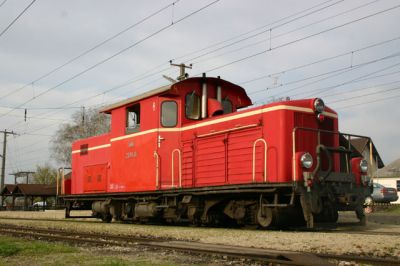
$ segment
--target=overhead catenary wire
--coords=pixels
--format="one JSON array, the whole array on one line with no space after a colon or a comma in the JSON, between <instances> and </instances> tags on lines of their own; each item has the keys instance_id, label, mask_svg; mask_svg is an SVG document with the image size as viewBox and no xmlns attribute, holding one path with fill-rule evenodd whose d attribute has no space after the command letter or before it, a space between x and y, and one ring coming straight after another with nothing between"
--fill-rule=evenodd
<instances>
[{"instance_id":1,"label":"overhead catenary wire","mask_svg":"<svg viewBox=\"0 0 400 266\"><path fill-rule=\"evenodd\" d=\"M147 78L154 75L154 73L147 74L149 73L148 71L140 75L136 77L141 77L136 79L131 79L111 88L101 92L94 95L89 96L85 98L82 98L71 103L68 103L63 105L56 108L57 111L51 113L47 112L41 113L40 114L35 116L31 116L30 118L40 118L45 116L46 115L50 115L58 113L63 110L69 109L68 106L87 100L96 98L97 97L104 95L109 92L126 86L133 83ZM20 121L15 123L10 127L14 127L22 123L24 121ZM161 73L170 68L170 67L159 70L160 71L154 72L156 73ZM159 68L160 65L150 70L149 71L152 71L158 68ZM80 108L82 107L78 107L76 108ZM21 108L19 109L23 109L25 108ZM163 78L158 78L161 79Z\"/></svg>"},{"instance_id":2,"label":"overhead catenary wire","mask_svg":"<svg viewBox=\"0 0 400 266\"><path fill-rule=\"evenodd\" d=\"M319 92L324 91L335 88L341 87L358 81L364 78L375 74L395 67L400 66L400 63L396 63L389 66L385 67L384 67L375 71L360 76L344 82L334 85L316 89L309 91L306 97L310 97L314 95ZM298 94L294 95L295 96L301 95L303 93ZM400 53L398 53L397 56L400 56Z\"/></svg>"},{"instance_id":3,"label":"overhead catenary wire","mask_svg":"<svg viewBox=\"0 0 400 266\"><path fill-rule=\"evenodd\" d=\"M127 85L127 84L141 80L145 78L145 77L132 81L131 81L123 83L112 88L102 92L95 95L89 96L85 98L74 101L74 102L63 105L56 109L55 108L56 111L51 113L45 112L46 113L42 113L36 116L28 117L30 118L37 119L42 118L46 115L50 115L58 113L63 110L68 109L67 106L84 101L84 100L93 99L100 96L105 94L106 93L115 89L120 88ZM18 125L22 123L22 121L20 121L12 125L13 128ZM154 82L154 80L145 84L143 85L146 85ZM156 80L164 79L161 77ZM163 72L167 69L163 69L162 72ZM66 122L65 118L63 121ZM58 120L57 118L56 122Z\"/></svg>"},{"instance_id":4,"label":"overhead catenary wire","mask_svg":"<svg viewBox=\"0 0 400 266\"><path fill-rule=\"evenodd\" d=\"M82 52L76 56L68 60L64 63L58 66L37 78L26 84L2 96L0 96L0 100L12 95L37 82L49 76L68 65L74 62L95 50L125 33L150 19L164 11L181 0L175 0L175 1L157 10L149 15L129 26L115 34L107 38L88 49Z\"/></svg>"},{"instance_id":5,"label":"overhead catenary wire","mask_svg":"<svg viewBox=\"0 0 400 266\"><path fill-rule=\"evenodd\" d=\"M289 21L292 22L300 18L304 18L304 17L314 13L322 10L328 7L330 7L342 1L337 1L333 4L329 4L329 6L325 6L323 7L308 13L305 14L307 15L303 15L300 17L296 17L296 16L309 11L327 3L332 2L332 0L328 1L326 1L301 11L288 16L271 23L263 26L264 27L278 23L288 19L292 19ZM97 97L103 95L103 94L108 92L122 87L127 85L128 84L132 83L132 81L129 82L124 84L122 84L117 86L98 94L91 97ZM167 69L165 69L156 72L159 73L164 71ZM288 24L285 22L280 24L280 25L284 24ZM91 99L88 97L83 100ZM262 28L263 27L259 27L258 29ZM159 66L155 67L158 68L158 67ZM222 43L224 42L219 42Z\"/></svg>"},{"instance_id":6,"label":"overhead catenary wire","mask_svg":"<svg viewBox=\"0 0 400 266\"><path fill-rule=\"evenodd\" d=\"M350 69L354 70L362 65L356 65L358 66L350 67L351 66L344 67L319 74L314 75L303 78L296 80L291 81L284 83L282 83L276 86L272 87L268 87L268 88L250 92L249 91L248 95L253 95L258 93L263 92L269 89L274 89L274 90L282 87L298 83L319 77L328 75L329 74L334 74L327 77L311 82L313 83L318 82L322 80L340 75L347 72L346 70L350 70ZM311 83L307 83L307 85L302 85L298 87L294 88L296 89L301 88L308 85L311 84ZM285 93L287 92L286 90Z\"/></svg>"},{"instance_id":7,"label":"overhead catenary wire","mask_svg":"<svg viewBox=\"0 0 400 266\"><path fill-rule=\"evenodd\" d=\"M240 85L242 85L256 81L265 78L270 78L270 77L290 72L296 70L315 65L321 63L325 62L342 57L353 54L354 53L362 51L379 46L386 44L391 42L400 40L400 36L396 36L398 37L393 38L383 41L366 46L357 49L342 53L332 56L324 58L294 67L289 68L281 71L272 73L265 75L260 76L243 82L239 82Z\"/></svg>"},{"instance_id":8,"label":"overhead catenary wire","mask_svg":"<svg viewBox=\"0 0 400 266\"><path fill-rule=\"evenodd\" d=\"M360 68L379 62L383 61L400 56L400 52L398 52L393 54L375 59L359 64L346 67L336 70L324 73L325 74L334 73L330 75L307 83L306 83L284 91L274 95L269 98L275 97L295 91L308 86L314 84L318 83L324 80L330 79L352 71L358 70ZM299 80L290 82L287 83L272 89L277 89L289 84L292 84L307 80L310 78L304 78ZM372 74L367 74L359 79L365 78L376 73L374 71ZM332 87L324 88L322 89L316 89L311 92L324 90ZM294 97L303 94L303 92L298 93L291 96ZM321 75L317 75L310 77L313 78L317 77ZM256 91L257 93L261 91ZM394 66L393 67L397 66L397 64ZM358 79L353 81L360 80Z\"/></svg>"},{"instance_id":9,"label":"overhead catenary wire","mask_svg":"<svg viewBox=\"0 0 400 266\"><path fill-rule=\"evenodd\" d=\"M261 44L265 44L266 41L271 41L290 34L292 33L306 28L328 20L337 17L354 11L375 3L382 0L374 0L374 1L360 5L350 9L331 16L325 18L308 24L280 34L268 38L264 38L260 40L243 46L238 48L218 55L219 56L234 53L243 49ZM263 34L269 30L265 30L261 32L242 39L232 43L232 45L255 37ZM211 58L206 58L202 60L197 61L187 60L187 62L191 62L194 64L199 64L214 58L215 57L209 57ZM221 49L219 48L216 49L202 55L203 56L208 55ZM225 48L231 46L231 44L226 45L220 48Z\"/></svg>"},{"instance_id":10,"label":"overhead catenary wire","mask_svg":"<svg viewBox=\"0 0 400 266\"><path fill-rule=\"evenodd\" d=\"M358 67L368 65L374 63L391 58L395 57L396 56L400 56L400 53L396 53L377 59L375 59L358 65L354 65L352 69L354 69ZM400 64L395 64L380 70L372 72L372 74L378 73L383 71L394 67L395 66L399 65ZM371 75L371 73L364 75L353 80L351 82L362 80ZM348 83L350 82L346 82L346 84ZM344 84L340 84L341 86ZM334 85L337 86L339 85ZM331 87L333 87L332 85Z\"/></svg>"},{"instance_id":11,"label":"overhead catenary wire","mask_svg":"<svg viewBox=\"0 0 400 266\"><path fill-rule=\"evenodd\" d=\"M75 61L85 55L96 49L104 44L129 30L145 21L178 2L178 0L164 7L150 15L146 17L140 21L130 26L116 34L110 37L91 48L85 51L79 55L69 60L65 63L57 67L45 74L17 89L12 91L9 93L0 97L0 99L4 98L13 94L32 84L33 84L52 74L58 70ZM254 31L261 28L280 22L308 11L330 2L334 0L329 0L311 7L278 20L240 35L218 43L212 45L211 47L229 41L238 37ZM176 58L177 59L185 57L191 54L189 54ZM204 48L199 51L201 51L208 48Z\"/></svg>"},{"instance_id":12,"label":"overhead catenary wire","mask_svg":"<svg viewBox=\"0 0 400 266\"><path fill-rule=\"evenodd\" d=\"M379 94L395 91L396 91L400 90L400 87L396 87L394 88L387 89L385 90L381 90L364 94L354 96L345 98L346 99L341 99L330 101L330 104L352 100L357 98L358 99L362 97L364 97Z\"/></svg>"},{"instance_id":13,"label":"overhead catenary wire","mask_svg":"<svg viewBox=\"0 0 400 266\"><path fill-rule=\"evenodd\" d=\"M356 89L352 89L351 91L343 92L339 92L333 93L326 95L324 95L324 99L327 98L334 97L339 95L343 95L352 94L356 92L370 89L384 86L391 85L395 84L400 83L400 80L398 80L394 81L388 82L376 84L366 87L364 87Z\"/></svg>"},{"instance_id":14,"label":"overhead catenary wire","mask_svg":"<svg viewBox=\"0 0 400 266\"><path fill-rule=\"evenodd\" d=\"M79 77L93 69L118 56L145 41L179 23L196 14L220 1L221 0L215 0L202 7L186 15L177 20L173 24L169 24L152 33L119 51L110 56L109 56L93 65L63 81L54 86L49 88L30 99L17 106L13 109L7 112L0 115L0 118L10 113L17 108L19 108L53 90Z\"/></svg>"},{"instance_id":15,"label":"overhead catenary wire","mask_svg":"<svg viewBox=\"0 0 400 266\"><path fill-rule=\"evenodd\" d=\"M374 63L391 58L395 56L399 56L399 54L397 53L387 56L383 57L366 62L362 63L358 65L354 65L351 69L354 70L360 67L368 65ZM367 47L370 48L378 46L376 45L381 45L387 43L389 40L375 44L371 45L358 49L359 50L367 49ZM44 129L49 127L42 128L42 127L35 130L36 131ZM298 67L290 68L293 69L299 69L300 67L299 65ZM376 72L373 73L377 73L382 71L384 70L380 70ZM305 64L302 66L307 66L311 64ZM369 75L365 75L364 79L368 76L371 74L367 74ZM319 60L315 62L320 62L324 60ZM358 78L358 80L363 80L362 78ZM343 68L345 69L344 71L347 71L347 68ZM78 101L75 102L71 104L74 104L78 102ZM252 94L256 92L253 92L249 94ZM396 38L392 39L391 40L395 40ZM153 82L152 80L149 84ZM334 57L330 57L328 58L332 58ZM338 73L341 74L343 71L342 72ZM287 71L289 70L284 70ZM157 78L160 79L162 78Z\"/></svg>"},{"instance_id":16,"label":"overhead catenary wire","mask_svg":"<svg viewBox=\"0 0 400 266\"><path fill-rule=\"evenodd\" d=\"M32 0L34 1L31 1L29 5L23 9L23 11L19 13L17 17L12 20L11 23L8 24L0 33L0 37L2 37L11 27L29 8L36 2L36 0ZM3 4L5 3L4 1Z\"/></svg>"},{"instance_id":17,"label":"overhead catenary wire","mask_svg":"<svg viewBox=\"0 0 400 266\"><path fill-rule=\"evenodd\" d=\"M3 0L0 4L0 9L7 1L7 0Z\"/></svg>"},{"instance_id":18,"label":"overhead catenary wire","mask_svg":"<svg viewBox=\"0 0 400 266\"><path fill-rule=\"evenodd\" d=\"M265 49L261 51L255 53L235 60L225 64L211 68L207 70L197 74L194 76L198 76L205 72L209 72L213 71L244 61L277 49L282 48L301 41L317 36L324 33L332 31L363 20L382 14L391 11L400 7L400 5L396 5L386 9L364 16L360 18L356 19L350 21L315 33L296 39L276 46L269 49Z\"/></svg>"},{"instance_id":19,"label":"overhead catenary wire","mask_svg":"<svg viewBox=\"0 0 400 266\"><path fill-rule=\"evenodd\" d=\"M382 0L375 0L355 7L336 14L314 22L308 24L280 34L272 36L274 37L265 38L259 41L252 43L231 51L219 55L223 55L236 52L240 50L266 42L267 40L271 41L284 36L288 35L292 33L320 23L354 11L365 7L380 1ZM255 37L277 28L281 26L282 25L275 26L268 29L239 40L227 45L218 48L203 54L201 56L204 56L233 45L238 43ZM186 61L187 62L192 62L193 64L197 64L209 60L209 58L198 61L193 61L193 58ZM197 59L199 56L194 58ZM311 12L307 14L312 14Z\"/></svg>"},{"instance_id":20,"label":"overhead catenary wire","mask_svg":"<svg viewBox=\"0 0 400 266\"><path fill-rule=\"evenodd\" d=\"M396 88L389 89L387 90L383 90L376 92L369 93L361 95L359 95L352 97L351 97L341 100L329 102L332 103L330 104L343 101L347 101L355 98L359 98L376 94L385 93L396 90L399 90L400 88L400 87L396 87ZM44 150L45 149L40 148L40 149L28 151L24 152L24 154L29 154L37 152ZM24 162L26 162L35 161L36 163L37 158L28 159L27 160L25 156ZM350 105L353 106L355 105Z\"/></svg>"},{"instance_id":21,"label":"overhead catenary wire","mask_svg":"<svg viewBox=\"0 0 400 266\"><path fill-rule=\"evenodd\" d=\"M0 108L13 109L17 110L18 109L22 110L26 109L31 110L58 110L63 109L61 110L70 109L77 109L81 108L81 106L77 107L78 106L66 107L36 107L22 108L24 107L16 108L8 106L0 106Z\"/></svg>"},{"instance_id":22,"label":"overhead catenary wire","mask_svg":"<svg viewBox=\"0 0 400 266\"><path fill-rule=\"evenodd\" d=\"M319 32L297 39L296 40L285 43L273 48L274 49L276 49L284 47L290 44L291 44L316 36L323 33L343 27L362 20L381 14L392 10L400 7L400 5L399 5L386 9L382 10L354 20ZM264 50L262 51L257 53L240 59L221 66L215 67L204 72L209 72L229 65L240 62L245 60L262 54L271 50ZM96 97L104 93L100 93L94 96L95 97ZM88 98L84 100L90 99L92 97L86 97ZM74 104L80 101L75 101L73 104ZM199 74L194 75L197 76L201 74Z\"/></svg>"},{"instance_id":23,"label":"overhead catenary wire","mask_svg":"<svg viewBox=\"0 0 400 266\"><path fill-rule=\"evenodd\" d=\"M395 70L397 71L394 71L378 75L372 76L371 77L371 78L375 78L386 77L391 75L398 74L400 73L400 70ZM362 81L366 79L368 79L370 78L365 78L365 79L361 79L358 81Z\"/></svg>"},{"instance_id":24,"label":"overhead catenary wire","mask_svg":"<svg viewBox=\"0 0 400 266\"><path fill-rule=\"evenodd\" d=\"M400 82L400 80L395 80L397 81L386 82L373 85L367 87L363 87L358 89L351 89L353 90L343 92L343 91L338 92L329 94L327 95L319 95L319 97L328 98L340 95L352 94L359 91L366 90L373 88L375 88L381 86L385 86L395 84ZM363 81L371 79L382 76L384 75L380 75L368 77L368 75L367 74L365 78L359 79L354 80L345 84L337 84L329 87L330 89L333 88L337 88L345 85L352 84ZM280 99L282 96L283 98L282 94L277 94L279 95L274 95L269 97L270 101L268 102L273 102L275 98L276 99ZM313 93L312 95L302 97L302 98L306 98L313 97ZM258 104L262 103L266 103L264 102L257 102ZM293 99L294 99L292 96L292 98L288 96L286 97Z\"/></svg>"},{"instance_id":25,"label":"overhead catenary wire","mask_svg":"<svg viewBox=\"0 0 400 266\"><path fill-rule=\"evenodd\" d=\"M206 47L195 51L190 52L172 59L174 61L180 60L185 58L207 50L217 46L234 40L241 37L252 33L264 28L269 27L277 23L279 23L286 20L299 15L315 8L317 8L326 4L335 0L329 0L307 8L298 12L293 13L289 15L272 22L268 23L245 32L234 36L222 41L217 42Z\"/></svg>"},{"instance_id":26,"label":"overhead catenary wire","mask_svg":"<svg viewBox=\"0 0 400 266\"><path fill-rule=\"evenodd\" d=\"M274 22L263 26L263 27L277 23L289 18L293 17L320 6L327 3L332 2L332 0L328 1L326 1L322 3L306 9L286 17L278 20ZM338 1L328 6L323 7L315 11L306 14L300 17L302 18L307 15L309 15L318 11L320 11L328 7L330 7L342 1ZM47 74L29 83L24 86L25 87L29 85L38 81L46 76L47 76L54 72L56 69L53 71L51 71ZM60 68L71 62L75 60L76 59L71 59L65 64L59 67ZM110 38L96 46L98 47L105 43L108 40L113 38L111 36ZM168 7L172 5L171 4L156 12L157 13L158 13ZM94 50L94 48L90 49L86 52L85 52L81 54L87 53L92 50ZM290 20L292 22L295 20L299 19L298 16L297 18ZM15 92L21 89L22 87L20 88L13 92ZM286 23L283 24L287 24L287 21ZM126 31L125 29L123 32ZM114 35L115 36L119 34ZM127 27L130 28L132 27ZM79 57L81 56L76 56Z\"/></svg>"},{"instance_id":27,"label":"overhead catenary wire","mask_svg":"<svg viewBox=\"0 0 400 266\"><path fill-rule=\"evenodd\" d=\"M345 109L352 108L360 106L367 104L375 103L384 101L396 99L400 97L400 94L395 96L390 96L373 100L356 104L347 105L345 106L339 107L336 109Z\"/></svg>"},{"instance_id":28,"label":"overhead catenary wire","mask_svg":"<svg viewBox=\"0 0 400 266\"><path fill-rule=\"evenodd\" d=\"M301 16L293 18L289 20L275 26L271 26L271 28L262 30L262 31L257 33L238 40L229 44L223 46L207 52L196 56L190 59L186 60L186 62L192 62L192 61L202 57L209 54L226 48L236 44L255 37L270 31L284 26L288 24L303 18L310 15L321 11L331 7L344 1L345 0L340 0L328 5L320 8L307 13ZM380 0L376 0L374 1L378 1Z\"/></svg>"},{"instance_id":29,"label":"overhead catenary wire","mask_svg":"<svg viewBox=\"0 0 400 266\"><path fill-rule=\"evenodd\" d=\"M338 109L343 109L356 107L358 106L382 101L389 100L400 97L400 95L396 95L398 96L392 96L379 99L371 101L359 103L360 104L353 104L342 107L335 108ZM32 166L33 163L31 162L39 162L38 157L37 159L36 157L31 159L25 160L24 161L25 164L21 166ZM33 150L28 153L31 153L41 151L41 149L37 150ZM358 96L358 98L368 96L368 94L364 94L366 95L362 95ZM399 91L400 87L395 88ZM380 93L381 92L376 92L376 94Z\"/></svg>"},{"instance_id":30,"label":"overhead catenary wire","mask_svg":"<svg viewBox=\"0 0 400 266\"><path fill-rule=\"evenodd\" d=\"M28 120L32 119L39 120L57 121L58 121L62 122L66 120L66 119L61 118L57 118L41 116L26 116L26 117L23 115L19 115L9 114L9 116L21 118L26 118Z\"/></svg>"}]
</instances>

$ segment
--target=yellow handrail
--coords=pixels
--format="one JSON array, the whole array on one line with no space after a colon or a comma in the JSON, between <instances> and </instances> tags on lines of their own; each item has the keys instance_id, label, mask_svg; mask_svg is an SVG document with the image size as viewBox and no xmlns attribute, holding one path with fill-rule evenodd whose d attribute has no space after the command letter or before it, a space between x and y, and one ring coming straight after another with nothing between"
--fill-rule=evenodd
<instances>
[{"instance_id":1,"label":"yellow handrail","mask_svg":"<svg viewBox=\"0 0 400 266\"><path fill-rule=\"evenodd\" d=\"M181 151L178 149L174 149L172 152L171 168L172 174L172 188L175 187L174 178L174 153L177 152L178 152L178 156L179 172L179 187L182 187L182 178L181 161Z\"/></svg>"},{"instance_id":2,"label":"yellow handrail","mask_svg":"<svg viewBox=\"0 0 400 266\"><path fill-rule=\"evenodd\" d=\"M155 150L154 153L154 157L156 160L156 189L160 188L159 187L159 156L157 152Z\"/></svg>"},{"instance_id":3,"label":"yellow handrail","mask_svg":"<svg viewBox=\"0 0 400 266\"><path fill-rule=\"evenodd\" d=\"M253 144L253 173L252 171L253 177L253 182L255 182L255 159L256 146L258 142L262 142L264 145L264 182L267 182L267 151L268 147L267 142L262 138L260 138L256 140L255 141Z\"/></svg>"}]
</instances>

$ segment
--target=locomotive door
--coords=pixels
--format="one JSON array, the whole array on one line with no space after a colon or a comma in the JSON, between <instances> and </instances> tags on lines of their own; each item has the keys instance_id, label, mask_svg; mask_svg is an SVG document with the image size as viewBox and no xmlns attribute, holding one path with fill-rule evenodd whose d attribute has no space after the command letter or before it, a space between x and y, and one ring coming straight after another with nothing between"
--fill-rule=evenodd
<instances>
[{"instance_id":1,"label":"locomotive door","mask_svg":"<svg viewBox=\"0 0 400 266\"><path fill-rule=\"evenodd\" d=\"M181 162L180 139L180 126L179 111L180 101L175 99L159 97L159 123L157 141L157 155L156 155L158 162L158 180L157 189L167 189L176 188L181 186Z\"/></svg>"}]
</instances>

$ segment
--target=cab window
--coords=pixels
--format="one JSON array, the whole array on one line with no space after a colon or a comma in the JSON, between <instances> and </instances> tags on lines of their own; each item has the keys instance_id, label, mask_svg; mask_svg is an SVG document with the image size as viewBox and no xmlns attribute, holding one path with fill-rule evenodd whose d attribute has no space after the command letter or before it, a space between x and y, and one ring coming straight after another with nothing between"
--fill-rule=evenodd
<instances>
[{"instance_id":1,"label":"cab window","mask_svg":"<svg viewBox=\"0 0 400 266\"><path fill-rule=\"evenodd\" d=\"M164 127L175 127L177 124L177 103L174 101L165 101L162 103L161 110L161 125Z\"/></svg>"},{"instance_id":2,"label":"cab window","mask_svg":"<svg viewBox=\"0 0 400 266\"><path fill-rule=\"evenodd\" d=\"M200 97L201 96L197 95L194 91L186 95L185 108L185 110L186 118L194 120L196 120L200 119Z\"/></svg>"},{"instance_id":3,"label":"cab window","mask_svg":"<svg viewBox=\"0 0 400 266\"><path fill-rule=\"evenodd\" d=\"M228 114L233 112L233 107L232 103L229 99L225 98L224 100L223 98L221 103L223 108L223 112L224 114Z\"/></svg>"},{"instance_id":4,"label":"cab window","mask_svg":"<svg viewBox=\"0 0 400 266\"><path fill-rule=\"evenodd\" d=\"M132 133L140 131L140 104L135 104L135 105L128 107L126 113L126 133Z\"/></svg>"}]
</instances>

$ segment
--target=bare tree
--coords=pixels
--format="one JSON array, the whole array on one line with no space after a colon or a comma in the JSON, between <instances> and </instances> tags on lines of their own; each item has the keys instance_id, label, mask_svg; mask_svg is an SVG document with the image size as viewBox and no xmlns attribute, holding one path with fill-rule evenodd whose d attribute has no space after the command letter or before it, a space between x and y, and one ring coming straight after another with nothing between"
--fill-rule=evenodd
<instances>
[{"instance_id":1,"label":"bare tree","mask_svg":"<svg viewBox=\"0 0 400 266\"><path fill-rule=\"evenodd\" d=\"M36 171L34 175L33 176L33 183L38 184L53 184L56 182L57 170L49 165L47 164L46 164L43 166L38 165L36 168Z\"/></svg>"},{"instance_id":2,"label":"bare tree","mask_svg":"<svg viewBox=\"0 0 400 266\"><path fill-rule=\"evenodd\" d=\"M51 150L52 158L58 163L63 166L71 166L71 146L73 141L80 139L98 135L109 132L110 119L108 115L99 112L95 109L82 110L75 112L72 116L72 122L61 124L53 137L51 141Z\"/></svg>"}]
</instances>

